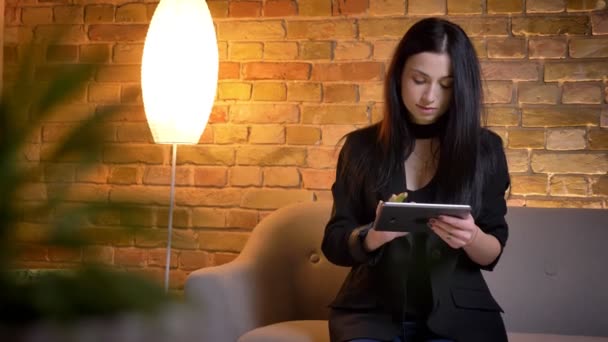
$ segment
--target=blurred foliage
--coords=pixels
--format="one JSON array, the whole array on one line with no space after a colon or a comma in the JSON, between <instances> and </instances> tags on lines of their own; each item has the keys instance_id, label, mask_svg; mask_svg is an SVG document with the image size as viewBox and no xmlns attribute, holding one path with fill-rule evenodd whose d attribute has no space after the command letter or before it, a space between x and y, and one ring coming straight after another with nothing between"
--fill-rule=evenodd
<instances>
[{"instance_id":1,"label":"blurred foliage","mask_svg":"<svg viewBox=\"0 0 608 342\"><path fill-rule=\"evenodd\" d=\"M50 188L44 181L44 169L47 165L67 161L78 164L79 170L100 161L104 138L103 123L117 106L104 106L99 110L84 114L81 119L71 121L61 141L48 145L42 161L24 156L29 145L39 143L43 123L52 121L52 116L61 113L63 106L82 90L95 75L96 65L54 65L44 72L45 76L42 81L36 77L41 68L35 60L41 46L32 44L23 51L14 82L4 88L0 105L0 233L0 326L27 323L46 319L64 321L74 320L86 316L103 316L124 312L139 312L157 309L168 300L160 285L133 273L128 273L106 266L82 263L63 272L41 272L34 276L25 276L15 269L24 245L19 242L19 227L24 218L39 217L49 218L44 228L40 228L39 241L35 241L35 245L78 250L88 244L85 221L96 213L110 212L127 212L131 209L106 201L66 205L65 200L70 184ZM26 201L24 195L32 185L45 188L48 194L44 200ZM121 219L121 227L128 235L131 228L124 225Z\"/></svg>"}]
</instances>

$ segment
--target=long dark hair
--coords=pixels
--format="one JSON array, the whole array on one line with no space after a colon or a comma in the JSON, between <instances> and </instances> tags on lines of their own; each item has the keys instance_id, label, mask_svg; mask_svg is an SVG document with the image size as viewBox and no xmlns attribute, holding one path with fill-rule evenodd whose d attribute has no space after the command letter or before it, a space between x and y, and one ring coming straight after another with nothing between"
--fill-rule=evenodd
<instances>
[{"instance_id":1,"label":"long dark hair","mask_svg":"<svg viewBox=\"0 0 608 342\"><path fill-rule=\"evenodd\" d=\"M413 150L415 140L409 128L409 114L402 100L401 81L406 61L413 55L424 52L447 53L451 59L453 78L453 94L448 110L440 117L442 130L439 135L439 160L434 180L437 184L436 201L446 203L466 203L478 208L482 178L477 171L481 128L480 117L482 110L482 87L479 63L474 48L466 34L458 25L442 19L429 18L420 21L413 25L404 36L396 48L388 73L385 85L385 96L386 108L383 119L379 124L368 128L375 131L376 141L372 143L373 147L365 148L358 145L359 157L353 158L362 160L341 161L344 167L347 163L354 181L349 183L354 187L365 187L351 193L364 191L367 196L386 186L394 173L403 170L403 162Z\"/></svg>"}]
</instances>

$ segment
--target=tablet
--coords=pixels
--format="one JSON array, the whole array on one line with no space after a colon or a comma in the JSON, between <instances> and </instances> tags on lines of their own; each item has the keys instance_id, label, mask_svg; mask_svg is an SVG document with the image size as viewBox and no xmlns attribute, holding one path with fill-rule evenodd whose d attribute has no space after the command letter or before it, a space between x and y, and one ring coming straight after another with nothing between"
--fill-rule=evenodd
<instances>
[{"instance_id":1,"label":"tablet","mask_svg":"<svg viewBox=\"0 0 608 342\"><path fill-rule=\"evenodd\" d=\"M383 202L376 220L375 226L378 231L420 232L427 232L431 229L426 225L429 219L438 217L440 215L446 215L464 218L471 212L471 207L467 205L441 204L415 203L411 202Z\"/></svg>"}]
</instances>

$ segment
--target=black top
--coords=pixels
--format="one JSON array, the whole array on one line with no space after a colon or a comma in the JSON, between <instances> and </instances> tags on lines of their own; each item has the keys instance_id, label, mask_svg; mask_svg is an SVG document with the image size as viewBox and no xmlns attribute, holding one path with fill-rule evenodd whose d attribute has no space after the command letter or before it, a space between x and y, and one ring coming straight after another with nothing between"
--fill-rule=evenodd
<instances>
[{"instance_id":1,"label":"black top","mask_svg":"<svg viewBox=\"0 0 608 342\"><path fill-rule=\"evenodd\" d=\"M380 200L386 201L391 195L407 191L403 169L391 176L388 184L369 196L351 196L348 192L349 184L355 177L349 173L357 171L342 168L346 160L356 159L377 142L377 126L371 126L349 134L338 158L337 177L332 189L334 202L332 214L325 230L322 247L322 251L329 261L338 265L352 267L350 272L334 301L330 305L330 336L332 341L346 341L357 338L372 338L382 340L391 340L401 332L400 321L409 315L425 320L429 328L435 333L455 340L471 342L482 341L506 341L506 335L500 314L501 308L493 299L481 274L480 269L493 270L501 255L490 265L482 266L472 261L463 250L451 248L432 232L416 234L409 238L397 238L369 254L363 249L361 236L374 220L376 204ZM478 175L484 179L480 207L474 215L475 223L486 233L495 236L502 247L507 243L508 227L504 218L507 209L504 195L509 183L508 169L501 139L493 132L483 129L480 138L479 162L488 164L487 174ZM416 191L409 192L407 201L432 202L437 188L432 179L428 185Z\"/></svg>"}]
</instances>

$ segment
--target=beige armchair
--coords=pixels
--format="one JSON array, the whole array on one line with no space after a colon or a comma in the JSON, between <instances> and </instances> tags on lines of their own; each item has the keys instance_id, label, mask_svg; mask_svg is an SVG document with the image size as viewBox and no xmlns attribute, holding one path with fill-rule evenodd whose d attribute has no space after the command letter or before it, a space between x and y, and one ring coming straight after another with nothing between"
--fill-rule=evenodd
<instances>
[{"instance_id":1,"label":"beige armchair","mask_svg":"<svg viewBox=\"0 0 608 342\"><path fill-rule=\"evenodd\" d=\"M327 322L328 305L334 297L349 269L336 266L327 261L320 250L324 229L331 211L331 202L312 202L292 205L277 210L257 225L242 252L235 260L224 265L197 270L188 277L185 287L186 297L200 305L200 327L203 333L199 341L218 342L276 342L280 341L299 342L313 342L329 341Z\"/></svg>"}]
</instances>

